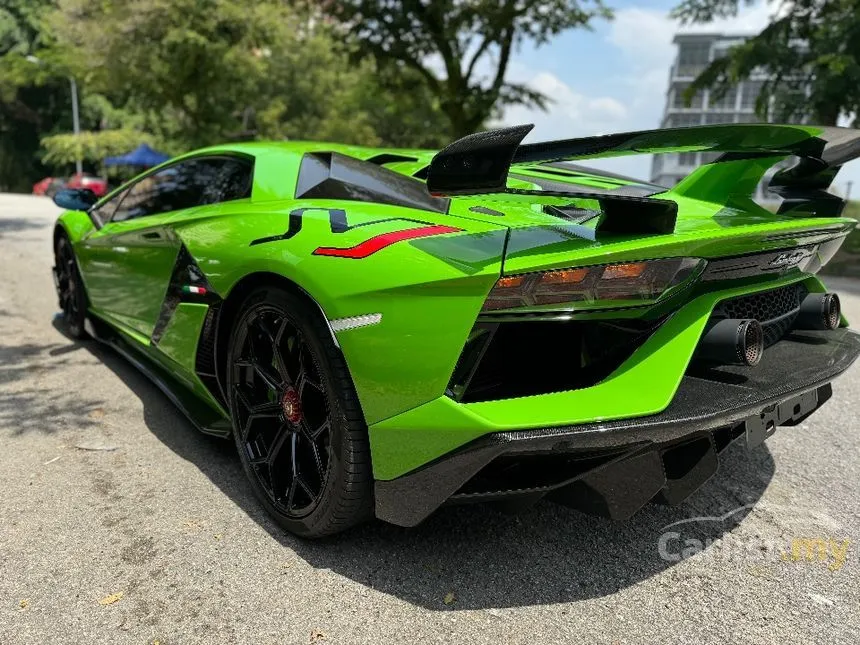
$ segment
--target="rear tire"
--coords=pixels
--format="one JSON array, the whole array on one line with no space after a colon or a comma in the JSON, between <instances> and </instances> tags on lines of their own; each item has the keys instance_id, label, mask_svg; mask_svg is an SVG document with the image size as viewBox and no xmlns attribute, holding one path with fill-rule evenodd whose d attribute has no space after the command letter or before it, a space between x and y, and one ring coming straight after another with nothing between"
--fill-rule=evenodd
<instances>
[{"instance_id":1,"label":"rear tire","mask_svg":"<svg viewBox=\"0 0 860 645\"><path fill-rule=\"evenodd\" d=\"M252 290L240 308L230 336L226 382L235 439L242 464L256 494L268 512L283 528L301 537L314 538L337 533L372 517L372 473L367 430L349 373L325 323L304 299L280 287L268 286Z\"/></svg>"},{"instance_id":2,"label":"rear tire","mask_svg":"<svg viewBox=\"0 0 860 645\"><path fill-rule=\"evenodd\" d=\"M55 247L55 263L59 304L62 310L62 317L63 325L68 335L77 340L88 338L88 334L85 330L85 322L87 314L87 298L84 285L81 278L73 248L68 237L63 233L58 237Z\"/></svg>"}]
</instances>

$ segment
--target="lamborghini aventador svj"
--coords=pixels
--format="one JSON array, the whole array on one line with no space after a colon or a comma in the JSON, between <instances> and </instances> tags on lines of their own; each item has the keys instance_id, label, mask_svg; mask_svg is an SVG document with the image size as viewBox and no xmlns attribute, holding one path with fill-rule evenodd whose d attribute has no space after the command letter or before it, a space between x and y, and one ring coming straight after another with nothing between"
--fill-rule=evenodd
<instances>
[{"instance_id":1,"label":"lamborghini aventador svj","mask_svg":"<svg viewBox=\"0 0 860 645\"><path fill-rule=\"evenodd\" d=\"M87 190L65 190L54 198L65 209L54 230L56 284L68 333L107 342L155 381L201 431L233 438L252 487L267 510L290 532L311 537L334 533L373 516L404 526L416 525L444 504L490 501L523 506L545 498L588 512L623 520L651 501L678 504L716 471L720 453L736 438L757 446L779 426L798 424L831 397L831 381L856 359L860 345L840 311L839 299L816 276L856 224L841 216L844 201L826 191L840 165L860 155L860 132L834 128L753 124L671 129L522 145L531 125L469 135L440 151L379 149L322 143L238 143L196 151L155 167L98 200ZM655 154L697 150L720 155L670 189L584 168L570 162L629 154ZM768 171L788 158L768 183L782 203L774 213L749 197Z\"/></svg>"}]
</instances>

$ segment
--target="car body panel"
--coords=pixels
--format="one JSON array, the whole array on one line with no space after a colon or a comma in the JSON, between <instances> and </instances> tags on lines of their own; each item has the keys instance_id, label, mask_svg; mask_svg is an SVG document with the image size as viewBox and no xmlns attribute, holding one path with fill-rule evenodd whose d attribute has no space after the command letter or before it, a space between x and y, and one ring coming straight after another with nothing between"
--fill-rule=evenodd
<instances>
[{"instance_id":1,"label":"car body panel","mask_svg":"<svg viewBox=\"0 0 860 645\"><path fill-rule=\"evenodd\" d=\"M157 345L157 350L150 347L150 356L155 357L176 376L182 380L183 384L208 405L221 414L226 416L228 412L220 402L214 398L195 370L196 351L189 352L190 346L196 349L200 336L200 332L209 309L208 305L197 303L179 303Z\"/></svg>"},{"instance_id":2,"label":"car body panel","mask_svg":"<svg viewBox=\"0 0 860 645\"><path fill-rule=\"evenodd\" d=\"M76 253L83 273L88 276L87 283L93 308L106 314L146 336L151 334L158 316L170 276L181 242L168 226L175 214L165 214L118 222L109 222L76 245Z\"/></svg>"}]
</instances>

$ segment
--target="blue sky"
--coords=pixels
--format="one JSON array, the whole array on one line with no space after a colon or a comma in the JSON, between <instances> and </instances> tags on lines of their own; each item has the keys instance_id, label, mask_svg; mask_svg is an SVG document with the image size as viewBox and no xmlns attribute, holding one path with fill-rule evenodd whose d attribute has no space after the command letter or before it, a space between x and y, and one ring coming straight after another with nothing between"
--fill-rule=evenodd
<instances>
[{"instance_id":1,"label":"blue sky","mask_svg":"<svg viewBox=\"0 0 860 645\"><path fill-rule=\"evenodd\" d=\"M669 67L676 52L671 38L680 30L687 32L707 32L756 33L766 25L775 8L761 1L743 9L736 17L708 24L682 28L667 15L677 0L654 0L650 2L630 2L626 0L605 0L615 11L615 20L595 22L592 31L572 30L556 38L549 44L536 49L531 46L524 46L512 60L507 76L509 80L525 82L556 99L547 112L519 107L507 108L502 119L505 124L535 123L536 128L529 137L530 141L564 138L614 132L657 128L660 122L668 83ZM635 156L592 163L616 171L648 179L651 160L649 156ZM835 183L836 188L842 190L847 179L855 181L854 197L860 196L860 162L852 162L841 172Z\"/></svg>"}]
</instances>

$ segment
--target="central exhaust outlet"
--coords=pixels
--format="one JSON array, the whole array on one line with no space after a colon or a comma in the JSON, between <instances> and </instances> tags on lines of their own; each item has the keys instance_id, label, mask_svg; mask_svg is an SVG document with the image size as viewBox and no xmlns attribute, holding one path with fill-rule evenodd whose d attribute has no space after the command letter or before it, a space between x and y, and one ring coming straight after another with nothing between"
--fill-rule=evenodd
<instances>
[{"instance_id":1,"label":"central exhaust outlet","mask_svg":"<svg viewBox=\"0 0 860 645\"><path fill-rule=\"evenodd\" d=\"M695 358L701 361L719 364L727 364L753 366L759 362L762 356L764 348L764 338L760 323L754 319L724 319L709 325L699 343Z\"/></svg>"}]
</instances>

